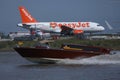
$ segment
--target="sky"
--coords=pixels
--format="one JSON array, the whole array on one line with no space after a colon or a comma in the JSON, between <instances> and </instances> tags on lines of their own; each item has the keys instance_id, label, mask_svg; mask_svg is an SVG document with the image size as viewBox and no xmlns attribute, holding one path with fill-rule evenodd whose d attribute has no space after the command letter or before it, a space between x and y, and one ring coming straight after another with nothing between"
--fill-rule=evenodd
<instances>
[{"instance_id":1,"label":"sky","mask_svg":"<svg viewBox=\"0 0 120 80\"><path fill-rule=\"evenodd\" d=\"M6 33L20 31L24 31L24 29L20 28L17 27L17 24L20 23L21 23L21 18L18 9L19 6L23 6L26 7L29 12L37 21L42 22L46 22L57 21L62 22L62 21L66 22L75 21L75 22L80 21L80 22L87 21L96 22L105 27L106 31L110 31L109 30L105 23L105 21L106 19L113 28L116 31L120 30L120 0L0 0L0 32L4 32Z\"/></svg>"}]
</instances>

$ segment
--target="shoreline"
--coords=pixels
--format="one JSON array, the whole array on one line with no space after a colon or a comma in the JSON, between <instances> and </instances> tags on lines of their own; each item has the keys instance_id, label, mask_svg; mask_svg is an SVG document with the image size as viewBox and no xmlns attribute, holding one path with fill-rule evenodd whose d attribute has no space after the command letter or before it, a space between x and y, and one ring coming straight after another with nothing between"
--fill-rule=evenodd
<instances>
[{"instance_id":1,"label":"shoreline","mask_svg":"<svg viewBox=\"0 0 120 80\"><path fill-rule=\"evenodd\" d=\"M62 39L58 40L53 41L55 42L50 42L49 45L54 48L60 48L61 46L61 44L66 43L78 44L85 45L94 46L98 46L106 48L109 48L115 50L119 50L120 52L120 40L81 40L76 38L73 38L69 39L64 39L60 40ZM14 51L14 49L13 49L18 43L18 41L3 41L5 42L0 42L0 52ZM23 41L23 45L21 46L28 47L33 47L35 44L41 42L39 41Z\"/></svg>"}]
</instances>

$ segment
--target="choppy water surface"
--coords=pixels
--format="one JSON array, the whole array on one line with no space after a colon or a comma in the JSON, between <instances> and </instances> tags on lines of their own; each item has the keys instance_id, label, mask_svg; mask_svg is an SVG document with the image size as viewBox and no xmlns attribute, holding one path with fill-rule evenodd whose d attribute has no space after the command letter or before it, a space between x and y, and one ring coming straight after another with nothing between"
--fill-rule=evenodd
<instances>
[{"instance_id":1,"label":"choppy water surface","mask_svg":"<svg viewBox=\"0 0 120 80\"><path fill-rule=\"evenodd\" d=\"M120 53L118 50L117 54L111 55L103 55L90 58L84 59L80 59L74 60L66 59L61 61L57 64L38 64L32 63L23 58L15 52L0 52L0 80L120 80Z\"/></svg>"}]
</instances>

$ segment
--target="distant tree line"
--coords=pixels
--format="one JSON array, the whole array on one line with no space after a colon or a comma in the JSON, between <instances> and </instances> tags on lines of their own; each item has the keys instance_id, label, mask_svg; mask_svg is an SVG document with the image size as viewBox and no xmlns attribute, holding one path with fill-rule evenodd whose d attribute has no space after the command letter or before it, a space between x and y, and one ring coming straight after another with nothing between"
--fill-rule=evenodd
<instances>
[{"instance_id":1,"label":"distant tree line","mask_svg":"<svg viewBox=\"0 0 120 80\"><path fill-rule=\"evenodd\" d=\"M6 39L10 38L9 35L4 33L5 32L0 32L0 36L3 40L3 38Z\"/></svg>"}]
</instances>

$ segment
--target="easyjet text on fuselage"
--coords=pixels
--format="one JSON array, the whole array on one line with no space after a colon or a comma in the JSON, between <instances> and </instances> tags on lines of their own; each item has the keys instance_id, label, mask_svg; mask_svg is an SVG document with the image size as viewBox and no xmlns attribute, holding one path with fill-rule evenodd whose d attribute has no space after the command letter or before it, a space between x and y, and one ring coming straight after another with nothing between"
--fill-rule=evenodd
<instances>
[{"instance_id":1,"label":"easyjet text on fuselage","mask_svg":"<svg viewBox=\"0 0 120 80\"><path fill-rule=\"evenodd\" d=\"M70 23L65 22L67 23L63 22L64 23L60 22L50 22L50 26L53 28L57 27L66 26L72 28L87 27L91 26L90 25L90 23L88 22L70 22L72 23L68 22Z\"/></svg>"}]
</instances>

